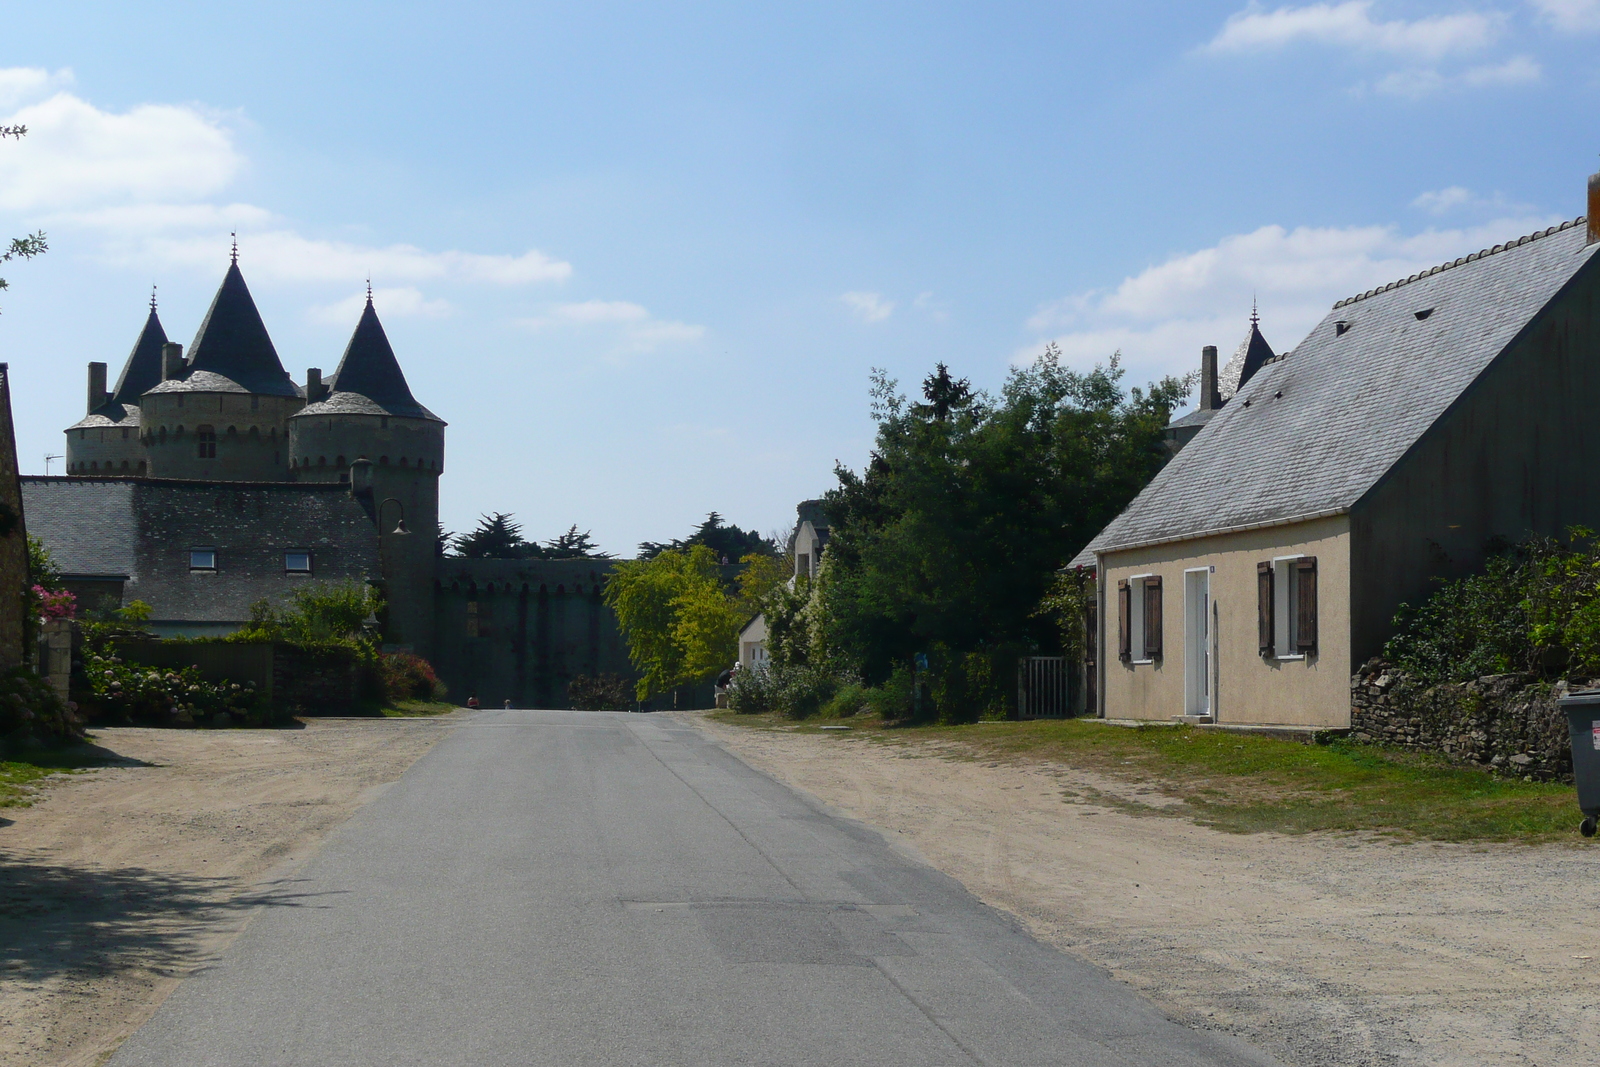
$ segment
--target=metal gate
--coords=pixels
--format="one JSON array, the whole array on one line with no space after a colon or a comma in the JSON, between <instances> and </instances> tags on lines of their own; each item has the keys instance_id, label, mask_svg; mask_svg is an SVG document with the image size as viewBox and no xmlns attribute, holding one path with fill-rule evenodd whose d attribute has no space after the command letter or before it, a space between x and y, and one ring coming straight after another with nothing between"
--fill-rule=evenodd
<instances>
[{"instance_id":1,"label":"metal gate","mask_svg":"<svg viewBox=\"0 0 1600 1067\"><path fill-rule=\"evenodd\" d=\"M1021 657L1018 664L1018 717L1024 719L1069 717L1072 713L1073 674L1066 657L1035 657Z\"/></svg>"}]
</instances>

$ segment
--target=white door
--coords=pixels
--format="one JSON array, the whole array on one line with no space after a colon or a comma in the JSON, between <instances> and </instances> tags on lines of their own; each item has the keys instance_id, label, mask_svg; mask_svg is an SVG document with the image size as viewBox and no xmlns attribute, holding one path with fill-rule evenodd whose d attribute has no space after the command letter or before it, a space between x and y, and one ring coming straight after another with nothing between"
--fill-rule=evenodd
<instances>
[{"instance_id":1,"label":"white door","mask_svg":"<svg viewBox=\"0 0 1600 1067\"><path fill-rule=\"evenodd\" d=\"M1184 649L1185 715L1211 715L1210 699L1211 659L1212 654L1211 625L1212 612L1209 594L1210 568L1185 571Z\"/></svg>"}]
</instances>

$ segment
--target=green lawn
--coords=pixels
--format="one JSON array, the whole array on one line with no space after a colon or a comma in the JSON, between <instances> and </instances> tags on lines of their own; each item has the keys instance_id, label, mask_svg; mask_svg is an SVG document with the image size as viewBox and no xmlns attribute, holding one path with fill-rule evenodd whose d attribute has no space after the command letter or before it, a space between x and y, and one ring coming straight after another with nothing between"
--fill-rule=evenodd
<instances>
[{"instance_id":1,"label":"green lawn","mask_svg":"<svg viewBox=\"0 0 1600 1067\"><path fill-rule=\"evenodd\" d=\"M793 723L778 717L716 713L718 721L757 728L819 733L822 725L849 725L851 730L838 736L886 744L937 741L945 758L1014 762L1050 761L1150 784L1185 803L1161 808L1110 801L1125 809L1153 815L1179 815L1221 830L1243 832L1372 831L1401 838L1449 841L1581 841L1576 828L1580 818L1573 786L1502 779L1425 754L1336 740L1325 744L1177 726L1120 727L1092 720L995 722L956 726L894 726L863 718Z\"/></svg>"},{"instance_id":2,"label":"green lawn","mask_svg":"<svg viewBox=\"0 0 1600 1067\"><path fill-rule=\"evenodd\" d=\"M13 752L0 762L0 808L30 806L36 797L35 786L44 779L57 774L80 774L106 763L106 759L83 746L28 749L19 753Z\"/></svg>"}]
</instances>

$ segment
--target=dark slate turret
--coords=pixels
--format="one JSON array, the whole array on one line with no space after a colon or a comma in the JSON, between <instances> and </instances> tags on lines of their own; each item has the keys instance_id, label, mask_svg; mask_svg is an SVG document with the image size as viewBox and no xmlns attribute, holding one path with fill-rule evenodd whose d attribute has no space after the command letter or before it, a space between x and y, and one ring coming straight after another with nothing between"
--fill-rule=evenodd
<instances>
[{"instance_id":1,"label":"dark slate turret","mask_svg":"<svg viewBox=\"0 0 1600 1067\"><path fill-rule=\"evenodd\" d=\"M232 262L190 348L187 372L180 381L161 383L158 392L239 392L261 395L299 398L301 394L283 367L236 262Z\"/></svg>"},{"instance_id":2,"label":"dark slate turret","mask_svg":"<svg viewBox=\"0 0 1600 1067\"><path fill-rule=\"evenodd\" d=\"M162 347L169 340L159 319L153 297L149 316L123 369L112 395L112 402L137 407L143 393L159 384L162 379Z\"/></svg>"},{"instance_id":3,"label":"dark slate turret","mask_svg":"<svg viewBox=\"0 0 1600 1067\"><path fill-rule=\"evenodd\" d=\"M343 413L388 415L442 421L414 398L379 319L369 293L365 308L337 369L328 384L330 392L327 398L309 408L312 413Z\"/></svg>"},{"instance_id":4,"label":"dark slate turret","mask_svg":"<svg viewBox=\"0 0 1600 1067\"><path fill-rule=\"evenodd\" d=\"M1242 389L1245 384L1266 364L1277 357L1259 330L1259 316L1253 308L1251 316L1249 332L1219 376L1219 387L1220 399L1225 402Z\"/></svg>"}]
</instances>

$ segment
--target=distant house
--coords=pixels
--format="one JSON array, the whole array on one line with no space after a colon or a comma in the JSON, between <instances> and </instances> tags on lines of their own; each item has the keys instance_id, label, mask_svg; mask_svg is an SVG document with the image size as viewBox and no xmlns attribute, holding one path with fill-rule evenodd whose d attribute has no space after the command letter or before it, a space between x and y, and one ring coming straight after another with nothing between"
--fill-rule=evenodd
<instances>
[{"instance_id":1,"label":"distant house","mask_svg":"<svg viewBox=\"0 0 1600 1067\"><path fill-rule=\"evenodd\" d=\"M797 525L788 547L794 566L794 575L790 581L791 586L797 578L813 578L818 573L829 535L829 525L823 510L823 500L815 499L801 502L797 507ZM747 668L763 665L769 660L766 644L768 631L764 615L759 614L744 625L739 634L739 662Z\"/></svg>"},{"instance_id":2,"label":"distant house","mask_svg":"<svg viewBox=\"0 0 1600 1067\"><path fill-rule=\"evenodd\" d=\"M1398 605L1427 597L1434 576L1456 576L1481 567L1490 539L1559 533L1574 523L1600 528L1600 248L1600 181L1590 179L1590 214L1340 301L1293 353L1268 359L1198 430L1143 492L1092 541L1081 558L1098 571L1098 711L1107 718L1163 720L1186 716L1223 722L1338 727L1349 725L1349 680L1355 668L1382 649Z\"/></svg>"}]
</instances>

